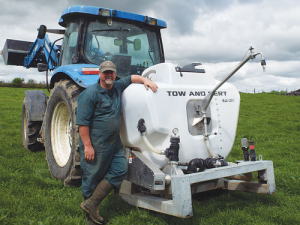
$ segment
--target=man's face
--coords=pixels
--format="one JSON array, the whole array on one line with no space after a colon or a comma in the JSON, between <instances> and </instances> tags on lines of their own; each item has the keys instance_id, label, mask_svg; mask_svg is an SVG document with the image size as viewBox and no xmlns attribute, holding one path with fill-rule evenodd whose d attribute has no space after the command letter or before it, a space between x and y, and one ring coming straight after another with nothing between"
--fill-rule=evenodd
<instances>
[{"instance_id":1,"label":"man's face","mask_svg":"<svg viewBox=\"0 0 300 225\"><path fill-rule=\"evenodd\" d=\"M104 83L104 84L109 86L113 85L114 82L116 77L116 72L110 71L103 71L105 72L101 72L99 73L100 81L100 82Z\"/></svg>"}]
</instances>

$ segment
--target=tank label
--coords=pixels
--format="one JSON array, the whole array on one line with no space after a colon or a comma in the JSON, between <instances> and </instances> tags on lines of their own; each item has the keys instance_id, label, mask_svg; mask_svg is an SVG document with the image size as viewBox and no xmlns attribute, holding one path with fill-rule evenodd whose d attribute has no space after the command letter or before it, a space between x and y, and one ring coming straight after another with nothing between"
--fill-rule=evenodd
<instances>
[{"instance_id":1,"label":"tank label","mask_svg":"<svg viewBox=\"0 0 300 225\"><path fill-rule=\"evenodd\" d=\"M189 96L206 96L206 92L204 91L190 91Z\"/></svg>"},{"instance_id":2,"label":"tank label","mask_svg":"<svg viewBox=\"0 0 300 225\"><path fill-rule=\"evenodd\" d=\"M186 96L186 92L184 91L167 91L169 97L170 96Z\"/></svg>"},{"instance_id":3,"label":"tank label","mask_svg":"<svg viewBox=\"0 0 300 225\"><path fill-rule=\"evenodd\" d=\"M184 91L166 91L169 97L170 96L176 96L174 97L179 96L205 96L211 92L209 90L206 94L206 91L192 91L188 92ZM227 91L216 91L214 95L215 96L225 96L227 95Z\"/></svg>"},{"instance_id":4,"label":"tank label","mask_svg":"<svg viewBox=\"0 0 300 225\"><path fill-rule=\"evenodd\" d=\"M226 103L229 102L235 102L235 99L222 99L222 102Z\"/></svg>"}]
</instances>

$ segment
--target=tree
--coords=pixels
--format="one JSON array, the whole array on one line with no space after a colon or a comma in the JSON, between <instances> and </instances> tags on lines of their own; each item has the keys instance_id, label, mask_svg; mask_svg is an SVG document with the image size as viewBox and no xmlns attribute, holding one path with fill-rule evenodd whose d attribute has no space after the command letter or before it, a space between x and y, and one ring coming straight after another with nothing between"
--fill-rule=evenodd
<instances>
[{"instance_id":1,"label":"tree","mask_svg":"<svg viewBox=\"0 0 300 225\"><path fill-rule=\"evenodd\" d=\"M34 79L30 79L26 82L29 84L35 84L36 83Z\"/></svg>"},{"instance_id":2,"label":"tree","mask_svg":"<svg viewBox=\"0 0 300 225\"><path fill-rule=\"evenodd\" d=\"M21 87L24 82L24 78L14 78L12 82L12 84L16 87Z\"/></svg>"}]
</instances>

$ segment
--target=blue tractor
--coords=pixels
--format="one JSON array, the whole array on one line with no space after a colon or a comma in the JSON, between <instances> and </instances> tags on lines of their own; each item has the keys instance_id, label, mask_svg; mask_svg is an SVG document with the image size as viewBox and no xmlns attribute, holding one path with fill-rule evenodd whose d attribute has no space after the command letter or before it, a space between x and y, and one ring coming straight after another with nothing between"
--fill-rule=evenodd
<instances>
[{"instance_id":1,"label":"blue tractor","mask_svg":"<svg viewBox=\"0 0 300 225\"><path fill-rule=\"evenodd\" d=\"M21 65L27 68L36 68L41 72L46 71L46 80L50 94L49 99L43 91L26 91L23 107L23 146L32 151L42 150L45 146L49 168L53 177L61 180L67 185L81 184L80 158L78 152L78 130L75 125L75 114L78 96L83 90L98 81L100 63L108 59L114 62L117 68L119 78L125 77L131 74L141 74L147 68L153 65L164 62L163 48L161 38L160 29L167 27L164 21L149 17L105 8L85 6L72 6L63 11L58 24L66 29L62 30L47 29L43 24L38 30L38 35L35 43L12 40L7 40L3 50L3 57L7 65ZM61 46L55 45L56 41L52 43L46 33L54 33L63 35L63 41ZM48 84L48 71L53 72L49 86Z\"/></svg>"}]
</instances>

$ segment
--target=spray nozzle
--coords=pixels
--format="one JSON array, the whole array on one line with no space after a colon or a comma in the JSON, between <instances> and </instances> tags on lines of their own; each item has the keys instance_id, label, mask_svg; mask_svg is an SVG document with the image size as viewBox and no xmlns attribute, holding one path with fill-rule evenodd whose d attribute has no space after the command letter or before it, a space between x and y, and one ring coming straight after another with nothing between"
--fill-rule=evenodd
<instances>
[{"instance_id":1,"label":"spray nozzle","mask_svg":"<svg viewBox=\"0 0 300 225\"><path fill-rule=\"evenodd\" d=\"M261 65L263 69L263 72L267 71L266 70L266 62L264 58L262 53L258 52L260 53L254 53L254 49L251 45L249 48L250 54L251 59L254 59L257 55L261 55Z\"/></svg>"},{"instance_id":2,"label":"spray nozzle","mask_svg":"<svg viewBox=\"0 0 300 225\"><path fill-rule=\"evenodd\" d=\"M261 66L262 66L264 73L266 70L266 62L264 58L263 57L261 61Z\"/></svg>"}]
</instances>

